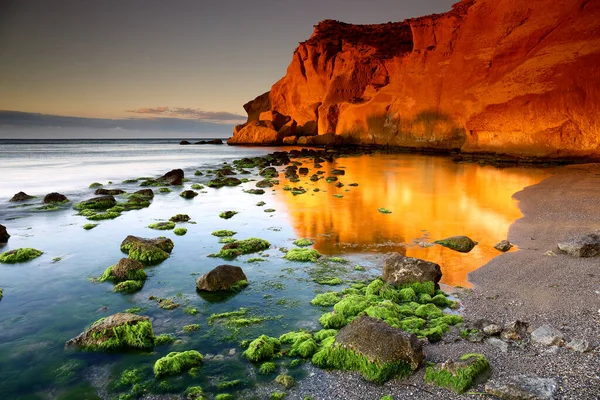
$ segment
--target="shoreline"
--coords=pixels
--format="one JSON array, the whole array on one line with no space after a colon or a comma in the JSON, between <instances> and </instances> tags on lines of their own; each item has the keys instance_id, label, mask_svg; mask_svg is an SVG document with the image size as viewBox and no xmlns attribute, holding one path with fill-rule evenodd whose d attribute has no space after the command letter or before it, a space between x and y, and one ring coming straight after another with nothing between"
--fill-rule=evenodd
<instances>
[{"instance_id":1,"label":"shoreline","mask_svg":"<svg viewBox=\"0 0 600 400\"><path fill-rule=\"evenodd\" d=\"M512 321L519 320L529 323L529 332L546 323L560 330L567 340L582 339L589 341L593 350L583 353L556 346L548 347L525 340L519 344L510 344L505 352L483 341L474 343L460 339L457 330L448 332L440 343L424 345L427 361L441 362L474 352L485 354L492 365L492 379L501 380L514 375L527 374L556 380L557 388L553 398L585 400L597 399L600 394L600 304L598 258L577 258L561 253L557 247L557 242L600 228L600 164L585 164L565 167L536 185L530 186L514 194L523 216L511 225L507 239L518 246L520 251L501 254L469 275L469 281L474 284L474 289L457 291L463 302L463 315L467 324L486 320L502 326ZM406 380L389 382L381 386L365 382L359 374L335 371L327 372L308 366L309 374L288 397L292 399L303 399L307 394L316 399L378 399L386 395L392 395L394 399L461 399L468 396L424 384L422 368ZM495 398L484 393L483 384L470 388L473 393ZM550 250L556 255L544 255Z\"/></svg>"}]
</instances>

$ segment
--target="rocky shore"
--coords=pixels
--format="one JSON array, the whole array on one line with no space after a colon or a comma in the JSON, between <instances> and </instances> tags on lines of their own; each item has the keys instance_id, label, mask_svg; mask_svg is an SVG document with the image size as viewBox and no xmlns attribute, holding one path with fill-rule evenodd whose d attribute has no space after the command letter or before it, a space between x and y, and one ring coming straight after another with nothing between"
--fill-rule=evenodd
<instances>
[{"instance_id":1,"label":"rocky shore","mask_svg":"<svg viewBox=\"0 0 600 400\"><path fill-rule=\"evenodd\" d=\"M465 325L479 326L493 324L504 328L516 320L526 323L521 340L510 340L484 335L473 335L466 340L461 338L459 328L455 328L440 342L423 346L427 362L443 362L466 353L480 353L486 355L492 367L492 375L489 381L472 388L470 393L488 398L496 398L488 393L498 388L516 399L598 399L600 395L600 283L597 257L575 257L559 251L557 243L600 229L600 203L600 164L586 164L566 167L544 181L515 194L524 217L515 222L509 231L508 240L520 247L519 251L502 254L468 276L475 287L471 290L457 289L456 295L462 299ZM290 392L287 398L300 399L309 396L314 399L378 399L389 394L395 399L458 399L468 397L424 383L422 370L405 380L391 381L382 386L368 383L357 374L325 371L310 367L309 376ZM537 396L519 395L515 387L530 388Z\"/></svg>"}]
</instances>

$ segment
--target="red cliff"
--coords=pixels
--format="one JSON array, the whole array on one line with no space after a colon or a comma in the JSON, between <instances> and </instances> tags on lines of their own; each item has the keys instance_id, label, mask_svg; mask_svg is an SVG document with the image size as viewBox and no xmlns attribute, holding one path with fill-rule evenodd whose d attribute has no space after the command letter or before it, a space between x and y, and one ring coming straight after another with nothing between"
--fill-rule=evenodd
<instances>
[{"instance_id":1,"label":"red cliff","mask_svg":"<svg viewBox=\"0 0 600 400\"><path fill-rule=\"evenodd\" d=\"M286 75L267 92L244 106L249 116L248 123L236 128L230 144L252 143L257 144L293 143L306 144L355 143L442 149L547 157L600 157L600 0L463 0L446 13L380 25L352 25L329 20L319 23L310 39L298 45Z\"/></svg>"}]
</instances>

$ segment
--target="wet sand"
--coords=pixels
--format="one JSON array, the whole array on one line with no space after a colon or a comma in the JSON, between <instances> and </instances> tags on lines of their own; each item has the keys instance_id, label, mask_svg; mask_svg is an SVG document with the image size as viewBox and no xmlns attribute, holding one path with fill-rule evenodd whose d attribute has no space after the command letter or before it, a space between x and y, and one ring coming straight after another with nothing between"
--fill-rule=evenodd
<instances>
[{"instance_id":1,"label":"wet sand","mask_svg":"<svg viewBox=\"0 0 600 400\"><path fill-rule=\"evenodd\" d=\"M483 319L502 325L518 319L529 323L532 330L546 323L562 331L567 341L575 338L587 340L595 349L584 354L562 347L551 348L525 341L519 345L511 345L505 353L486 343L473 343L459 339L457 329L450 332L441 342L424 346L428 361L439 362L456 358L465 353L478 352L487 355L493 369L493 380L517 374L533 374L543 378L553 378L557 381L556 399L592 400L600 398L600 282L600 257L588 258L577 258L562 254L557 247L557 243L574 236L600 229L600 163L565 167L538 184L526 188L514 195L524 216L513 224L509 230L508 239L519 247L519 251L502 254L468 276L475 289L462 292L465 321L472 322ZM378 399L385 395L392 395L394 399L458 399L472 396L459 396L447 390L425 385L423 381L423 368L406 381L393 381L381 386L367 383L357 373L325 372L309 366L309 377L303 380L289 393L288 398L299 399L309 396L314 399ZM479 393L483 392L483 384L471 389Z\"/></svg>"}]
</instances>

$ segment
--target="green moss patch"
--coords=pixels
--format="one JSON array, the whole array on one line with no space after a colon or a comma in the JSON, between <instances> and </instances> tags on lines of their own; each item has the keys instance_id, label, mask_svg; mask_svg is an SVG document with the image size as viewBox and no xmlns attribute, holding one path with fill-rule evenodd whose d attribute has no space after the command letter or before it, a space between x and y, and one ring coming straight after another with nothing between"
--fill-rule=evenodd
<instances>
[{"instance_id":1,"label":"green moss patch","mask_svg":"<svg viewBox=\"0 0 600 400\"><path fill-rule=\"evenodd\" d=\"M303 248L293 248L288 251L284 257L286 259L290 261L311 262L316 262L319 257L320 259L321 255L317 250L313 249Z\"/></svg>"},{"instance_id":2,"label":"green moss patch","mask_svg":"<svg viewBox=\"0 0 600 400\"><path fill-rule=\"evenodd\" d=\"M379 208L378 211L383 214L390 214L393 212L386 208L381 207L383 208Z\"/></svg>"},{"instance_id":3,"label":"green moss patch","mask_svg":"<svg viewBox=\"0 0 600 400\"><path fill-rule=\"evenodd\" d=\"M281 349L281 344L279 340L275 338L264 335L262 335L251 342L247 350L245 350L243 354L249 361L256 362L271 360Z\"/></svg>"},{"instance_id":4,"label":"green moss patch","mask_svg":"<svg viewBox=\"0 0 600 400\"><path fill-rule=\"evenodd\" d=\"M169 334L162 334L155 336L154 342L155 346L159 346L168 344L173 343L176 339L173 335Z\"/></svg>"},{"instance_id":5,"label":"green moss patch","mask_svg":"<svg viewBox=\"0 0 600 400\"><path fill-rule=\"evenodd\" d=\"M474 353L461 356L458 362L448 362L432 366L426 368L425 377L425 382L448 388L459 394L463 393L475 384L476 380L490 369L490 365L485 356L481 354Z\"/></svg>"},{"instance_id":6,"label":"green moss patch","mask_svg":"<svg viewBox=\"0 0 600 400\"><path fill-rule=\"evenodd\" d=\"M187 229L185 228L177 228L173 231L175 235L182 236L186 234L187 233Z\"/></svg>"},{"instance_id":7,"label":"green moss patch","mask_svg":"<svg viewBox=\"0 0 600 400\"><path fill-rule=\"evenodd\" d=\"M130 258L137 260L148 266L152 265L156 265L160 263L169 258L169 254L158 247L147 244L141 243L135 243L129 247L128 254Z\"/></svg>"},{"instance_id":8,"label":"green moss patch","mask_svg":"<svg viewBox=\"0 0 600 400\"><path fill-rule=\"evenodd\" d=\"M268 361L263 363L262 363L259 369L259 373L262 375L269 375L275 372L277 368L275 363L273 362Z\"/></svg>"},{"instance_id":9,"label":"green moss patch","mask_svg":"<svg viewBox=\"0 0 600 400\"><path fill-rule=\"evenodd\" d=\"M128 280L121 282L114 286L113 290L114 292L133 293L142 289L144 285L144 281L138 280Z\"/></svg>"},{"instance_id":10,"label":"green moss patch","mask_svg":"<svg viewBox=\"0 0 600 400\"><path fill-rule=\"evenodd\" d=\"M44 253L39 250L31 248L20 248L8 251L0 254L0 263L5 263L9 264L25 262L36 258L42 255Z\"/></svg>"},{"instance_id":11,"label":"green moss patch","mask_svg":"<svg viewBox=\"0 0 600 400\"><path fill-rule=\"evenodd\" d=\"M200 325L198 324L192 324L188 325L182 327L183 332L189 333L194 332L200 330Z\"/></svg>"},{"instance_id":12,"label":"green moss patch","mask_svg":"<svg viewBox=\"0 0 600 400\"><path fill-rule=\"evenodd\" d=\"M201 387L199 386L192 386L187 389L184 394L186 400L201 400L205 399L203 395L203 391Z\"/></svg>"},{"instance_id":13,"label":"green moss patch","mask_svg":"<svg viewBox=\"0 0 600 400\"><path fill-rule=\"evenodd\" d=\"M301 247L305 247L313 245L315 242L314 240L307 238L301 238L296 240L292 243L296 246Z\"/></svg>"},{"instance_id":14,"label":"green moss patch","mask_svg":"<svg viewBox=\"0 0 600 400\"><path fill-rule=\"evenodd\" d=\"M175 223L171 221L166 221L162 222L159 222L148 225L148 229L149 228L157 230L171 230L175 228Z\"/></svg>"},{"instance_id":15,"label":"green moss patch","mask_svg":"<svg viewBox=\"0 0 600 400\"><path fill-rule=\"evenodd\" d=\"M317 306L333 306L341 300L342 296L340 293L334 292L326 292L328 293L317 294L315 298L311 300L311 304Z\"/></svg>"},{"instance_id":16,"label":"green moss patch","mask_svg":"<svg viewBox=\"0 0 600 400\"><path fill-rule=\"evenodd\" d=\"M240 255L249 254L262 251L267 249L270 247L270 243L265 240L257 238L250 238L242 240L237 240L231 243L225 244L222 248L219 253L210 255L214 257L219 257L228 260L236 259L235 258Z\"/></svg>"},{"instance_id":17,"label":"green moss patch","mask_svg":"<svg viewBox=\"0 0 600 400\"><path fill-rule=\"evenodd\" d=\"M92 324L88 330L77 337L67 342L67 345L74 345L88 351L105 351L110 352L130 349L147 350L154 348L154 336L151 321L146 317L134 316L134 318L120 322L114 318L121 314L116 314L107 318L103 318Z\"/></svg>"},{"instance_id":18,"label":"green moss patch","mask_svg":"<svg viewBox=\"0 0 600 400\"><path fill-rule=\"evenodd\" d=\"M203 357L197 350L189 350L182 352L172 352L156 361L154 365L154 373L156 377L162 377L170 375L177 375L193 367L201 366L203 362Z\"/></svg>"},{"instance_id":19,"label":"green moss patch","mask_svg":"<svg viewBox=\"0 0 600 400\"><path fill-rule=\"evenodd\" d=\"M97 226L99 225L97 224L89 223L84 225L83 224L83 229L86 230L90 230L96 227Z\"/></svg>"},{"instance_id":20,"label":"green moss patch","mask_svg":"<svg viewBox=\"0 0 600 400\"><path fill-rule=\"evenodd\" d=\"M294 378L292 376L284 374L281 374L276 377L275 382L281 385L287 389L288 389L294 386L295 382Z\"/></svg>"},{"instance_id":21,"label":"green moss patch","mask_svg":"<svg viewBox=\"0 0 600 400\"><path fill-rule=\"evenodd\" d=\"M229 210L231 211L225 211L220 213L219 216L221 218L225 219L229 219L239 213L237 211L233 211Z\"/></svg>"},{"instance_id":22,"label":"green moss patch","mask_svg":"<svg viewBox=\"0 0 600 400\"><path fill-rule=\"evenodd\" d=\"M229 230L218 230L211 233L213 236L220 237L229 237L234 235L238 232L236 232Z\"/></svg>"}]
</instances>

